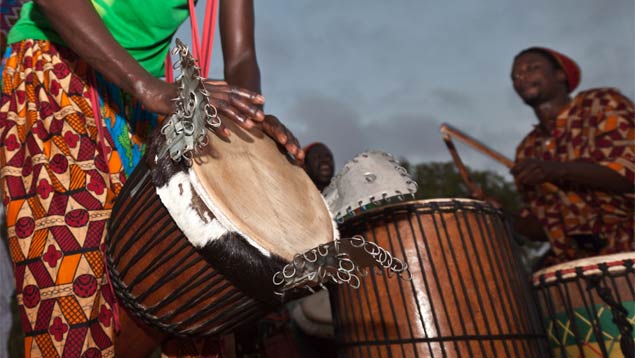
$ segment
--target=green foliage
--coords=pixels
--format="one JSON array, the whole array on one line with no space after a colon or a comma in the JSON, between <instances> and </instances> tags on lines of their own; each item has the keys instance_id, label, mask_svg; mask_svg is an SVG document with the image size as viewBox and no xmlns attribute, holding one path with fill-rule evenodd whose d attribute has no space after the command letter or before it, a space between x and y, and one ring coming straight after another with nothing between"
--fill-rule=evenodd
<instances>
[{"instance_id":1,"label":"green foliage","mask_svg":"<svg viewBox=\"0 0 635 358\"><path fill-rule=\"evenodd\" d=\"M415 196L416 199L453 198L468 198L472 197L471 193L465 184L457 169L453 162L431 162L412 165L406 161L402 161L401 164L419 184L418 190ZM502 204L506 211L512 212L516 212L520 207L521 200L513 182L506 181L504 177L492 171L487 170L483 171L473 170L467 168L473 181L482 188L486 195L497 200Z\"/></svg>"}]
</instances>

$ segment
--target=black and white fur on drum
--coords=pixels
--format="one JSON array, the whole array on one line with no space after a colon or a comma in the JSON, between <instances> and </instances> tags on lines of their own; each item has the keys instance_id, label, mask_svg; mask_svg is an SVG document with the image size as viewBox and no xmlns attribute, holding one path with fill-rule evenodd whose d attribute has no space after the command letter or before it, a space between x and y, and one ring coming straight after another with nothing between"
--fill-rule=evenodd
<instances>
[{"instance_id":1,"label":"black and white fur on drum","mask_svg":"<svg viewBox=\"0 0 635 358\"><path fill-rule=\"evenodd\" d=\"M287 262L278 256L268 251L241 233L230 221L223 217L219 210L213 210L213 203L205 199L204 190L193 171L182 161L178 162L165 158L158 160L156 148L160 148L164 140L163 135L155 135L148 151L148 158L154 158L151 168L152 180L157 194L175 222L187 239L215 269L222 273L240 289L250 296L271 304L282 304L281 297L274 294L273 275L282 269Z\"/></svg>"}]
</instances>

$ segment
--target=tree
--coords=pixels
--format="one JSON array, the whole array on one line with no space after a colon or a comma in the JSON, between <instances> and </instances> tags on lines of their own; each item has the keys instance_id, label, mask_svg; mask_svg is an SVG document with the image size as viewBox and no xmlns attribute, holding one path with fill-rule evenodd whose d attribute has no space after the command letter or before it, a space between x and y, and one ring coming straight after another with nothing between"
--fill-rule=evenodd
<instances>
[{"instance_id":1,"label":"tree","mask_svg":"<svg viewBox=\"0 0 635 358\"><path fill-rule=\"evenodd\" d=\"M414 197L418 199L455 198L472 198L471 193L465 184L456 167L453 162L432 162L413 165L402 159L401 164L410 174L418 184L418 190ZM515 212L520 208L521 201L518 192L516 191L514 183L507 181L500 175L492 171L486 170L483 171L467 168L473 181L482 188L486 195L490 196L498 200L502 204L506 211Z\"/></svg>"}]
</instances>

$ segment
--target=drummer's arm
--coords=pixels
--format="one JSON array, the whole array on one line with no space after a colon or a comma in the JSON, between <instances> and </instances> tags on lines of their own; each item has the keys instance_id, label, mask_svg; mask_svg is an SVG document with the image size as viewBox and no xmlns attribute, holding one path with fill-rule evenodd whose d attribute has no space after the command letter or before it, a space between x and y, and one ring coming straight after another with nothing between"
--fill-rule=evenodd
<instances>
[{"instance_id":1,"label":"drummer's arm","mask_svg":"<svg viewBox=\"0 0 635 358\"><path fill-rule=\"evenodd\" d=\"M254 7L253 0L232 0L230 1L221 1L219 9L220 14L219 19L220 31L224 62L224 73L225 79L229 84L250 90L261 94L260 72L257 62L256 56L254 28Z\"/></svg>"},{"instance_id":2,"label":"drummer's arm","mask_svg":"<svg viewBox=\"0 0 635 358\"><path fill-rule=\"evenodd\" d=\"M114 38L89 0L35 0L54 29L71 49L108 80L140 100L146 110L162 114L168 114L174 111L172 98L176 96L176 86L154 77L141 66ZM259 106L265 101L263 97L252 92L223 83L217 82L207 84L210 102L223 114L247 128L252 127L254 122L264 121L264 114ZM215 132L224 137L229 136L229 132L223 123Z\"/></svg>"},{"instance_id":3,"label":"drummer's arm","mask_svg":"<svg viewBox=\"0 0 635 358\"><path fill-rule=\"evenodd\" d=\"M148 110L163 114L167 114L173 111L173 105L170 99L176 95L176 87L155 78L148 72L115 40L89 0L34 0L37 4L55 31L59 34L66 44L70 48L108 80L139 99Z\"/></svg>"},{"instance_id":4,"label":"drummer's arm","mask_svg":"<svg viewBox=\"0 0 635 358\"><path fill-rule=\"evenodd\" d=\"M257 62L255 44L255 20L253 0L220 1L220 12L219 16L221 40L224 60L224 73L225 79L229 84L247 89L261 94L260 70ZM288 152L300 161L304 159L304 153L295 135L273 115L267 115L262 125L265 132L286 148Z\"/></svg>"},{"instance_id":5,"label":"drummer's arm","mask_svg":"<svg viewBox=\"0 0 635 358\"><path fill-rule=\"evenodd\" d=\"M534 159L528 159L517 164L512 170L516 180L520 183L526 185L538 185L547 182L560 183L571 186L614 193L626 193L633 192L634 185L632 180L611 169L607 166L592 162L579 160L566 162L552 161L546 161Z\"/></svg>"}]
</instances>

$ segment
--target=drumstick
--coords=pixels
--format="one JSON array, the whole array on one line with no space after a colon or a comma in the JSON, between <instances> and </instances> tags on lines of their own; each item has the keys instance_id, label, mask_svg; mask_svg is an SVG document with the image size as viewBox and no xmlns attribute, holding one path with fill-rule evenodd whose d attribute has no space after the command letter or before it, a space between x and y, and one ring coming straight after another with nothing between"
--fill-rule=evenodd
<instances>
[{"instance_id":1,"label":"drumstick","mask_svg":"<svg viewBox=\"0 0 635 358\"><path fill-rule=\"evenodd\" d=\"M444 138L451 135L459 139L466 144L467 144L487 155L505 166L510 169L516 164L510 159L481 143L477 140L472 137L453 127L446 123L443 123L440 128L441 133L444 134Z\"/></svg>"},{"instance_id":2,"label":"drumstick","mask_svg":"<svg viewBox=\"0 0 635 358\"><path fill-rule=\"evenodd\" d=\"M498 152L481 143L481 142L446 123L443 123L440 128L440 132L442 133L447 146L458 167L460 172L465 169L451 140L451 136L454 136L466 144L470 146L504 165L510 169L514 167L515 162ZM555 192L559 191L558 187L551 183L546 183L540 184L544 189L550 192ZM469 186L474 184L465 183ZM482 194L482 189L478 191Z\"/></svg>"},{"instance_id":3,"label":"drumstick","mask_svg":"<svg viewBox=\"0 0 635 358\"><path fill-rule=\"evenodd\" d=\"M467 186L472 192L475 198L483 200L484 198L484 193L482 189L472 180L467 169L463 163L449 134L447 133L443 133L443 138L446 145L454 161L459 173Z\"/></svg>"}]
</instances>

